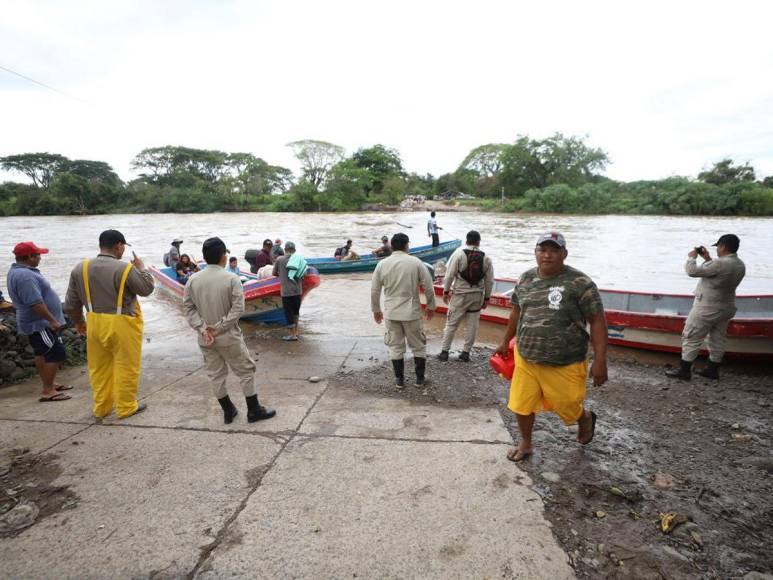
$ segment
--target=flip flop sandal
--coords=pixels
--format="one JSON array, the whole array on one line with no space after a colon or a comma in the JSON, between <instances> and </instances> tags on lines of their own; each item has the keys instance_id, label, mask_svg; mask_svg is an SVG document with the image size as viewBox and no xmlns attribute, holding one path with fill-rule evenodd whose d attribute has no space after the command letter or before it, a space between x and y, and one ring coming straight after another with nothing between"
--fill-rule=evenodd
<instances>
[{"instance_id":1,"label":"flip flop sandal","mask_svg":"<svg viewBox=\"0 0 773 580\"><path fill-rule=\"evenodd\" d=\"M285 336L281 338L284 341L298 341L298 337L292 336Z\"/></svg>"},{"instance_id":2,"label":"flip flop sandal","mask_svg":"<svg viewBox=\"0 0 773 580\"><path fill-rule=\"evenodd\" d=\"M587 445L592 442L593 439L595 434L595 430L597 418L597 415L593 412L591 410L591 414L592 424L590 438L585 442L580 444L583 445Z\"/></svg>"},{"instance_id":3,"label":"flip flop sandal","mask_svg":"<svg viewBox=\"0 0 773 580\"><path fill-rule=\"evenodd\" d=\"M519 458L515 458L518 453L518 449L512 449L507 452L506 456L508 460L517 463L523 461L527 459L532 455L533 455L533 451L525 452Z\"/></svg>"},{"instance_id":4,"label":"flip flop sandal","mask_svg":"<svg viewBox=\"0 0 773 580\"><path fill-rule=\"evenodd\" d=\"M58 393L48 397L43 397L39 398L39 402L56 402L63 401L71 399L71 397L62 393Z\"/></svg>"},{"instance_id":5,"label":"flip flop sandal","mask_svg":"<svg viewBox=\"0 0 773 580\"><path fill-rule=\"evenodd\" d=\"M55 390L60 392L63 391L72 390L74 387L71 385L59 385L55 387Z\"/></svg>"}]
</instances>

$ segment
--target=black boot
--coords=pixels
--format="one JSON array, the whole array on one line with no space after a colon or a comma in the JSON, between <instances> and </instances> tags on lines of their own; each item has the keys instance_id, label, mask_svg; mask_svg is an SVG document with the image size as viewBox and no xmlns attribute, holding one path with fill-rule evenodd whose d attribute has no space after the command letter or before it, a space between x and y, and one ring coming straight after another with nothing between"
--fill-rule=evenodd
<instances>
[{"instance_id":1,"label":"black boot","mask_svg":"<svg viewBox=\"0 0 773 580\"><path fill-rule=\"evenodd\" d=\"M700 370L696 371L696 374L708 379L717 380L719 379L719 369L720 363L716 363L712 361L709 361L707 366Z\"/></svg>"},{"instance_id":2,"label":"black boot","mask_svg":"<svg viewBox=\"0 0 773 580\"><path fill-rule=\"evenodd\" d=\"M218 399L218 401L223 410L224 416L224 423L228 424L232 423L233 419L239 414L235 406L230 399L227 394L225 397Z\"/></svg>"},{"instance_id":3,"label":"black boot","mask_svg":"<svg viewBox=\"0 0 773 580\"><path fill-rule=\"evenodd\" d=\"M449 351L445 350L443 350L437 355L437 359L444 362L449 360Z\"/></svg>"},{"instance_id":4,"label":"black boot","mask_svg":"<svg viewBox=\"0 0 773 580\"><path fill-rule=\"evenodd\" d=\"M415 368L416 378L415 386L420 387L425 386L425 382L426 358L422 358L414 357Z\"/></svg>"},{"instance_id":5,"label":"black boot","mask_svg":"<svg viewBox=\"0 0 773 580\"><path fill-rule=\"evenodd\" d=\"M463 351L459 354L458 360L462 362L470 362L470 356L469 352Z\"/></svg>"},{"instance_id":6,"label":"black boot","mask_svg":"<svg viewBox=\"0 0 773 580\"><path fill-rule=\"evenodd\" d=\"M671 369L665 371L666 376L682 380L689 381L691 378L691 372L692 362L681 360L679 368Z\"/></svg>"},{"instance_id":7,"label":"black boot","mask_svg":"<svg viewBox=\"0 0 773 580\"><path fill-rule=\"evenodd\" d=\"M404 359L391 359L395 377L395 385L399 388L404 388Z\"/></svg>"},{"instance_id":8,"label":"black boot","mask_svg":"<svg viewBox=\"0 0 773 580\"><path fill-rule=\"evenodd\" d=\"M276 412L275 410L266 408L260 405L256 394L246 398L248 410L248 422L252 423L261 420L269 419L275 416Z\"/></svg>"}]
</instances>

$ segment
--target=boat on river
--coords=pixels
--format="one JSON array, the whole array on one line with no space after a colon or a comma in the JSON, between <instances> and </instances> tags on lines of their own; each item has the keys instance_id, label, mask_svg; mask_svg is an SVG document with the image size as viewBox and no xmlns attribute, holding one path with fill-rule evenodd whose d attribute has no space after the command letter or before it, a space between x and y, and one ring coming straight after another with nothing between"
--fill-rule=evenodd
<instances>
[{"instance_id":1,"label":"boat on river","mask_svg":"<svg viewBox=\"0 0 773 580\"><path fill-rule=\"evenodd\" d=\"M681 352L681 335L685 322L693 303L694 296L687 294L650 293L607 289L599 289L607 318L609 343L620 346L675 353ZM728 340L726 356L740 358L750 358L773 359L773 295L738 295L736 299L737 313L728 326L727 334ZM511 310L511 296L517 281L513 279L496 279L489 306L481 312L481 319L500 324L507 324ZM447 307L442 301L442 279L437 278L433 291L437 298L437 312L447 312Z\"/></svg>"},{"instance_id":2,"label":"boat on river","mask_svg":"<svg viewBox=\"0 0 773 580\"><path fill-rule=\"evenodd\" d=\"M241 320L271 324L287 324L280 294L280 283L277 277L260 278L253 274L242 271L240 277L243 286L245 298L245 310ZM182 300L184 289L184 285L177 280L174 269L169 267L158 268L150 265L150 271L157 283ZM318 271L310 267L303 279L303 298L312 290L320 285L321 281ZM205 268L207 264L199 264L199 268Z\"/></svg>"},{"instance_id":3,"label":"boat on river","mask_svg":"<svg viewBox=\"0 0 773 580\"><path fill-rule=\"evenodd\" d=\"M383 259L371 254L363 255L359 260L345 261L338 261L334 258L313 258L307 259L307 264L311 267L315 268L322 274L331 274L361 272L369 272L374 270L379 261ZM441 243L434 247L430 245L414 247L409 248L410 255L414 256L425 262L432 264L447 258L461 245L461 241L457 239Z\"/></svg>"}]
</instances>

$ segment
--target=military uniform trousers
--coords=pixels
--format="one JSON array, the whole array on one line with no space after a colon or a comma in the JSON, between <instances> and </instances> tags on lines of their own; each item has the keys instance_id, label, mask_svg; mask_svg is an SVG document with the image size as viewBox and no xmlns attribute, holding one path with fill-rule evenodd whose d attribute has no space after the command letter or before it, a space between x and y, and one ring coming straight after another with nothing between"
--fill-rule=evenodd
<instances>
[{"instance_id":1,"label":"military uniform trousers","mask_svg":"<svg viewBox=\"0 0 773 580\"><path fill-rule=\"evenodd\" d=\"M423 329L422 319L406 321L385 320L385 324L386 330L384 340L386 345L389 349L390 359L394 360L403 359L406 349L406 341L410 348L414 358L426 358L426 336Z\"/></svg>"},{"instance_id":2,"label":"military uniform trousers","mask_svg":"<svg viewBox=\"0 0 773 580\"><path fill-rule=\"evenodd\" d=\"M708 335L708 348L711 361L717 363L721 362L725 352L727 341L726 333L728 324L738 310L734 305L721 307L711 307L696 303L691 310L685 323L682 335L682 359L689 362L695 361Z\"/></svg>"},{"instance_id":3,"label":"military uniform trousers","mask_svg":"<svg viewBox=\"0 0 773 580\"><path fill-rule=\"evenodd\" d=\"M199 345L202 353L207 374L212 384L214 396L219 399L227 396L226 382L229 367L239 379L245 398L256 394L255 378L256 366L249 353L241 335L226 334L217 337L211 346Z\"/></svg>"},{"instance_id":4,"label":"military uniform trousers","mask_svg":"<svg viewBox=\"0 0 773 580\"><path fill-rule=\"evenodd\" d=\"M441 350L448 351L450 347L459 324L464 320L466 325L465 336L465 340L463 351L469 353L475 341L480 321L481 309L484 301L483 292L471 292L469 293L456 293L452 296L448 310L447 319L442 342Z\"/></svg>"}]
</instances>

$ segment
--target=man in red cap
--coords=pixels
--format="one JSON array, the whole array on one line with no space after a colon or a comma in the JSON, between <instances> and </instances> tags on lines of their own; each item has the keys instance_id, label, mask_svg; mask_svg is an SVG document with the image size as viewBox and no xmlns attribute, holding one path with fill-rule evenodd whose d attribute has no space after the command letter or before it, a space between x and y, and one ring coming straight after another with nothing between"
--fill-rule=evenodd
<instances>
[{"instance_id":1,"label":"man in red cap","mask_svg":"<svg viewBox=\"0 0 773 580\"><path fill-rule=\"evenodd\" d=\"M35 363L43 386L40 398L40 402L53 402L67 400L71 397L61 392L73 387L54 383L56 374L61 364L67 357L64 345L58 333L65 323L60 299L38 268L42 254L47 254L50 250L38 246L32 242L21 242L15 246L13 251L16 261L11 267L7 276L7 286L10 297L16 309L18 331L27 336L35 355Z\"/></svg>"}]
</instances>

